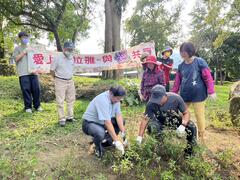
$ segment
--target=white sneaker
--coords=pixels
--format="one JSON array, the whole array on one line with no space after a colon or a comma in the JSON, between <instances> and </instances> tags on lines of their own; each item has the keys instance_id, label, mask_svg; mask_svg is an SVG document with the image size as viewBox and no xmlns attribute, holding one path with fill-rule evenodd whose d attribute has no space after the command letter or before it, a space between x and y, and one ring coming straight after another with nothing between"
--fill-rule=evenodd
<instances>
[{"instance_id":1,"label":"white sneaker","mask_svg":"<svg viewBox=\"0 0 240 180\"><path fill-rule=\"evenodd\" d=\"M42 112L43 110L41 106L36 109L38 112Z\"/></svg>"},{"instance_id":2,"label":"white sneaker","mask_svg":"<svg viewBox=\"0 0 240 180\"><path fill-rule=\"evenodd\" d=\"M30 109L26 109L25 112L28 113L32 113L32 110Z\"/></svg>"}]
</instances>

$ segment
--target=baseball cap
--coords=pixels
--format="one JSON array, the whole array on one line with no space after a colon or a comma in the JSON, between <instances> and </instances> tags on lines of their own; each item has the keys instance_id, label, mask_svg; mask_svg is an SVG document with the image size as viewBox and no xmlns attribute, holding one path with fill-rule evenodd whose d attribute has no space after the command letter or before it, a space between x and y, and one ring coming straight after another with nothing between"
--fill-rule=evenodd
<instances>
[{"instance_id":1,"label":"baseball cap","mask_svg":"<svg viewBox=\"0 0 240 180\"><path fill-rule=\"evenodd\" d=\"M70 41L68 41L64 43L64 48L70 49L74 49L75 48L74 44Z\"/></svg>"},{"instance_id":2,"label":"baseball cap","mask_svg":"<svg viewBox=\"0 0 240 180\"><path fill-rule=\"evenodd\" d=\"M28 37L29 36L26 32L22 31L23 32L19 32L18 37L21 38L23 36L27 36Z\"/></svg>"},{"instance_id":3,"label":"baseball cap","mask_svg":"<svg viewBox=\"0 0 240 180\"><path fill-rule=\"evenodd\" d=\"M149 102L153 103L160 104L160 102L162 99L166 94L166 90L164 86L160 85L155 85L151 90L151 96L149 100Z\"/></svg>"}]
</instances>

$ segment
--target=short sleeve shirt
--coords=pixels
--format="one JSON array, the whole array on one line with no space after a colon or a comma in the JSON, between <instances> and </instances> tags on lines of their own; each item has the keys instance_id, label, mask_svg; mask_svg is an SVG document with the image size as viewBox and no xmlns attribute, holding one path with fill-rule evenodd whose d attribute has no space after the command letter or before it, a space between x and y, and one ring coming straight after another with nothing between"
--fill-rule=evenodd
<instances>
[{"instance_id":1,"label":"short sleeve shirt","mask_svg":"<svg viewBox=\"0 0 240 180\"><path fill-rule=\"evenodd\" d=\"M54 59L50 69L53 71L55 71L55 75L60 78L69 79L71 79L73 77L74 71L74 62L73 58L68 58L62 53L61 53L57 55L56 56Z\"/></svg>"},{"instance_id":2,"label":"short sleeve shirt","mask_svg":"<svg viewBox=\"0 0 240 180\"><path fill-rule=\"evenodd\" d=\"M93 99L88 106L84 114L83 115L83 119L86 119L84 120L95 122L95 123L104 125L104 122L107 120L111 120L112 117L116 117L117 115L121 114L120 102L113 104L112 103L110 99L110 93L111 92L107 91L100 94Z\"/></svg>"},{"instance_id":3,"label":"short sleeve shirt","mask_svg":"<svg viewBox=\"0 0 240 180\"><path fill-rule=\"evenodd\" d=\"M160 116L161 118L161 112L166 112L172 110L178 113L179 113L179 110L182 113L186 111L186 106L183 100L179 95L174 93L168 92L166 94L168 98L166 103L165 104L161 106L161 105L149 102L146 107L145 114L150 120L154 120L156 118L160 120L161 122Z\"/></svg>"},{"instance_id":4,"label":"short sleeve shirt","mask_svg":"<svg viewBox=\"0 0 240 180\"><path fill-rule=\"evenodd\" d=\"M202 77L202 71L204 68L208 68L206 61L201 58L195 58L191 64L187 64L184 62L181 63L178 68L178 72L180 73L182 79L181 81L180 90L180 94L182 98L183 98L185 102L199 102L204 101L207 97L207 88Z\"/></svg>"},{"instance_id":5,"label":"short sleeve shirt","mask_svg":"<svg viewBox=\"0 0 240 180\"><path fill-rule=\"evenodd\" d=\"M18 46L15 48L12 56L16 63L16 68L17 72L20 77L23 76L31 74L28 71L28 59L27 55L24 55L21 60L17 61L16 60L16 56L17 56L24 51L27 47L28 46L24 46L20 45L21 46Z\"/></svg>"}]
</instances>

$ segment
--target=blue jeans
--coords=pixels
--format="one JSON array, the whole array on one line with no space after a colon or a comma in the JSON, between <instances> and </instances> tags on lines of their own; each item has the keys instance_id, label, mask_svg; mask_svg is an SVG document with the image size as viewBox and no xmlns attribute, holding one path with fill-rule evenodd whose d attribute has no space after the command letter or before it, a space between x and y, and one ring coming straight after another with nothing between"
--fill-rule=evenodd
<instances>
[{"instance_id":1,"label":"blue jeans","mask_svg":"<svg viewBox=\"0 0 240 180\"><path fill-rule=\"evenodd\" d=\"M107 140L107 144L111 145L113 141L112 137L106 132L106 129L104 125L98 124L97 123L85 120L84 120L82 125L82 129L84 133L93 137L93 143L97 146L95 147L100 147L102 143L102 140L106 139ZM113 125L115 132L118 135L120 131L120 130L117 123L116 118L111 118L111 121Z\"/></svg>"},{"instance_id":2,"label":"blue jeans","mask_svg":"<svg viewBox=\"0 0 240 180\"><path fill-rule=\"evenodd\" d=\"M36 109L40 107L40 89L38 77L37 75L27 75L19 77L19 79L20 85L23 96L24 103L25 109L31 109L33 103L33 107Z\"/></svg>"}]
</instances>

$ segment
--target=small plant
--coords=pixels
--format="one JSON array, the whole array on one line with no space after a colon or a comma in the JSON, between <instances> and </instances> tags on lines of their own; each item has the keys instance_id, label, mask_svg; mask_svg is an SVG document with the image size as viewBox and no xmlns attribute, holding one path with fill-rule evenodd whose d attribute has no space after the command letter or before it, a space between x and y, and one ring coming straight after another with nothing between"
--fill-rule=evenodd
<instances>
[{"instance_id":1,"label":"small plant","mask_svg":"<svg viewBox=\"0 0 240 180\"><path fill-rule=\"evenodd\" d=\"M233 162L233 156L234 154L232 149L225 149L227 150L223 150L223 151L218 153L217 156L217 157L220 161L220 165L224 168L228 168Z\"/></svg>"}]
</instances>

